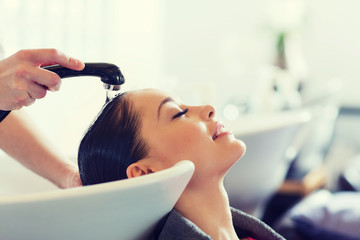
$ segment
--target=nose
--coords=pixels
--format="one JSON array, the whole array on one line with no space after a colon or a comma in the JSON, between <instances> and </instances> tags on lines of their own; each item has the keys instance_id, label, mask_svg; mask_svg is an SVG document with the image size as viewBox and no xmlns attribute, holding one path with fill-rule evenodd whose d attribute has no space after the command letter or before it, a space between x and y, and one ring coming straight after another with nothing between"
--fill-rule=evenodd
<instances>
[{"instance_id":1,"label":"nose","mask_svg":"<svg viewBox=\"0 0 360 240\"><path fill-rule=\"evenodd\" d=\"M215 115L215 108L211 105L203 105L205 106L201 106L200 114L200 118L205 121L213 119Z\"/></svg>"}]
</instances>

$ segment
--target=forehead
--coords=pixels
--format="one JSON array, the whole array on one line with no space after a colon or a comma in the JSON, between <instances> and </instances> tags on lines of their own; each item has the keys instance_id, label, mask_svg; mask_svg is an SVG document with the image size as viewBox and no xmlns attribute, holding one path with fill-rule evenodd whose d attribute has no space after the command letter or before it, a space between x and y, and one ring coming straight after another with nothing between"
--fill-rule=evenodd
<instances>
[{"instance_id":1,"label":"forehead","mask_svg":"<svg viewBox=\"0 0 360 240\"><path fill-rule=\"evenodd\" d=\"M140 90L135 90L130 92L129 95L130 99L136 104L140 103L145 100L150 101L155 101L159 99L159 98L163 98L169 96L169 94L160 90L154 89L142 89Z\"/></svg>"},{"instance_id":2,"label":"forehead","mask_svg":"<svg viewBox=\"0 0 360 240\"><path fill-rule=\"evenodd\" d=\"M178 99L177 98L166 92L160 90L154 89L144 89L140 90L136 90L129 93L128 96L130 100L133 104L136 110L143 116L150 114L153 115L154 111L158 112L157 111L160 104L164 99L170 97L176 99Z\"/></svg>"}]
</instances>

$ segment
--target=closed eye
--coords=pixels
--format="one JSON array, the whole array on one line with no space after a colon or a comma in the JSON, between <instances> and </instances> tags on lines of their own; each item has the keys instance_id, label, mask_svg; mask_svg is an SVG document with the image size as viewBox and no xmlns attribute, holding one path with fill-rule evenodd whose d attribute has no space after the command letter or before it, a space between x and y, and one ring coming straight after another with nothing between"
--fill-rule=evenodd
<instances>
[{"instance_id":1,"label":"closed eye","mask_svg":"<svg viewBox=\"0 0 360 240\"><path fill-rule=\"evenodd\" d=\"M188 112L188 108L187 108L183 111L179 112L172 117L172 119L175 119L187 113Z\"/></svg>"}]
</instances>

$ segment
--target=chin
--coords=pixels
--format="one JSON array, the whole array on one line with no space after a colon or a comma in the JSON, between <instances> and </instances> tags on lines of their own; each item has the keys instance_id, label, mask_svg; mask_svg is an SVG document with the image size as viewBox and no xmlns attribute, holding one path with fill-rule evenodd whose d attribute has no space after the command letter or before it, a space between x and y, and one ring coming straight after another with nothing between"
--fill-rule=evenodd
<instances>
[{"instance_id":1,"label":"chin","mask_svg":"<svg viewBox=\"0 0 360 240\"><path fill-rule=\"evenodd\" d=\"M241 153L241 157L240 155L239 159L245 154L246 150L246 145L243 141L239 140L238 139L240 146L241 144L241 150L242 148Z\"/></svg>"},{"instance_id":2,"label":"chin","mask_svg":"<svg viewBox=\"0 0 360 240\"><path fill-rule=\"evenodd\" d=\"M235 154L234 158L236 159L235 162L238 160L245 154L246 150L246 146L244 142L240 140L236 139L234 143L235 146L233 147L235 148L234 151L234 156Z\"/></svg>"},{"instance_id":3,"label":"chin","mask_svg":"<svg viewBox=\"0 0 360 240\"><path fill-rule=\"evenodd\" d=\"M232 155L227 155L226 159L229 159L226 161L228 164L226 167L226 172L245 154L246 150L246 146L244 142L240 140L236 139L232 144L231 149L228 150L227 153Z\"/></svg>"}]
</instances>

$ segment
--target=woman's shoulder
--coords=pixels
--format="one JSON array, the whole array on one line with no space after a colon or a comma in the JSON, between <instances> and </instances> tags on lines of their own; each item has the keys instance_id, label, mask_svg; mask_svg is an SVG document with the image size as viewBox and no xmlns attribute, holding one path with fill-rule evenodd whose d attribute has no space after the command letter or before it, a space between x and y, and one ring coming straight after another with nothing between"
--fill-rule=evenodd
<instances>
[{"instance_id":1,"label":"woman's shoulder","mask_svg":"<svg viewBox=\"0 0 360 240\"><path fill-rule=\"evenodd\" d=\"M163 240L179 240L188 239L207 240L211 240L211 237L204 232L195 224L186 218L179 212L174 208L160 224L157 229L154 233L154 239ZM249 236L253 237L258 240L264 239L269 240L285 240L281 236L260 220L239 210L232 208L231 211L232 211L233 223L239 237Z\"/></svg>"},{"instance_id":2,"label":"woman's shoulder","mask_svg":"<svg viewBox=\"0 0 360 240\"><path fill-rule=\"evenodd\" d=\"M233 224L238 235L247 235L259 240L263 239L272 240L285 240L283 237L276 232L269 226L263 222L259 219L246 213L234 208L231 208Z\"/></svg>"},{"instance_id":3,"label":"woman's shoulder","mask_svg":"<svg viewBox=\"0 0 360 240\"><path fill-rule=\"evenodd\" d=\"M176 240L191 239L208 240L212 239L205 233L196 225L192 222L186 218L179 212L175 209L173 209L162 223L160 228L158 228L158 232L155 234L154 239L163 240Z\"/></svg>"}]
</instances>

